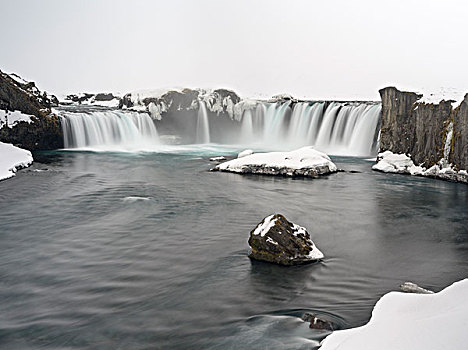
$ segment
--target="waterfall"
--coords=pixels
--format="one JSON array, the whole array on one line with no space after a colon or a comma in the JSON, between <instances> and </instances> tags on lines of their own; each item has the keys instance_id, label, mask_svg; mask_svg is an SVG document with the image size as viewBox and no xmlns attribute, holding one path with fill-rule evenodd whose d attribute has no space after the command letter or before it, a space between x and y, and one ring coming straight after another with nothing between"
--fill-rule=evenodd
<instances>
[{"instance_id":1,"label":"waterfall","mask_svg":"<svg viewBox=\"0 0 468 350\"><path fill-rule=\"evenodd\" d=\"M200 101L200 106L198 112L197 123L197 127L196 142L198 143L205 144L210 143L210 132L208 115L206 106L204 101Z\"/></svg>"},{"instance_id":2,"label":"waterfall","mask_svg":"<svg viewBox=\"0 0 468 350\"><path fill-rule=\"evenodd\" d=\"M263 125L260 135L254 132L256 142L251 143L260 146L281 149L291 149L307 145L311 145L327 153L339 155L367 156L376 154L378 147L378 131L381 109L381 105L376 103L318 102L300 102L295 104L291 111L290 102L284 103L258 103L255 113L249 114L248 118L254 117L253 124L256 131L256 125ZM245 142L246 127L243 119L240 140ZM252 133L249 126L249 135Z\"/></svg>"},{"instance_id":3,"label":"waterfall","mask_svg":"<svg viewBox=\"0 0 468 350\"><path fill-rule=\"evenodd\" d=\"M253 119L251 110L245 110L243 114L241 127L241 131L242 143L249 143L254 141L254 136Z\"/></svg>"},{"instance_id":4,"label":"waterfall","mask_svg":"<svg viewBox=\"0 0 468 350\"><path fill-rule=\"evenodd\" d=\"M61 111L61 121L64 138L64 144L65 148L69 148L107 150L141 150L150 149L159 143L159 137L153 121L147 113L143 113L113 110L107 111L73 112Z\"/></svg>"},{"instance_id":5,"label":"waterfall","mask_svg":"<svg viewBox=\"0 0 468 350\"><path fill-rule=\"evenodd\" d=\"M157 121L159 128L169 136L175 136L183 141L207 144L214 140L221 143L226 142L259 149L286 150L310 145L326 153L334 155L368 156L375 155L379 146L379 132L381 105L373 102L362 103L356 102L258 102L240 111L240 121L227 119L221 115L209 120L207 106L204 101L199 101L198 113L194 113L187 117L183 114L166 117L172 119ZM147 113L132 111L115 110L99 111L94 110L81 112L61 111L61 117L65 148L108 150L156 150L160 140L154 122Z\"/></svg>"},{"instance_id":6,"label":"waterfall","mask_svg":"<svg viewBox=\"0 0 468 350\"><path fill-rule=\"evenodd\" d=\"M266 114L263 121L264 123L264 127L263 142L266 146L270 146L278 144L278 141L284 139L284 135L286 124L286 114L292 110L289 106L291 103L287 102L282 104L278 103L270 104L266 110Z\"/></svg>"}]
</instances>

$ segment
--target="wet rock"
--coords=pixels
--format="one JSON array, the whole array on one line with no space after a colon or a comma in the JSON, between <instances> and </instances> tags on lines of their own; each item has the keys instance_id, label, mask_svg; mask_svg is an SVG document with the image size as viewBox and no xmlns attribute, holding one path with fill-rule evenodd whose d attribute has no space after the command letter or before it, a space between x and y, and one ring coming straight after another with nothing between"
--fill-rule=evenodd
<instances>
[{"instance_id":1,"label":"wet rock","mask_svg":"<svg viewBox=\"0 0 468 350\"><path fill-rule=\"evenodd\" d=\"M331 322L327 320L317 317L317 316L310 313L303 313L305 314L301 317L303 321L308 322L310 322L309 328L323 330L327 330L332 331L336 329L337 327Z\"/></svg>"},{"instance_id":2,"label":"wet rock","mask_svg":"<svg viewBox=\"0 0 468 350\"><path fill-rule=\"evenodd\" d=\"M309 263L318 261L324 257L323 253L317 248L311 239L309 234L305 228L288 221L282 214L273 214L263 219L250 233L250 237L248 242L251 248L250 258L282 265L296 265Z\"/></svg>"}]
</instances>

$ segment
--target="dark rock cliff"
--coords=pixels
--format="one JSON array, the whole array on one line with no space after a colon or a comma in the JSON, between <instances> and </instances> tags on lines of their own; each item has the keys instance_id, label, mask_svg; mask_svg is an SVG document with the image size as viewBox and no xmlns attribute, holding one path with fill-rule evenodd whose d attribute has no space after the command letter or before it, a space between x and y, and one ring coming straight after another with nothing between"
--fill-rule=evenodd
<instances>
[{"instance_id":1,"label":"dark rock cliff","mask_svg":"<svg viewBox=\"0 0 468 350\"><path fill-rule=\"evenodd\" d=\"M63 148L63 140L59 117L51 112L51 106L58 104L58 101L55 96L49 96L46 92L42 92L37 88L33 82L26 82L16 75L10 75L0 71L0 110L7 111L19 111L24 114L31 115L31 123L23 121L17 123L13 126L4 125L0 129L0 142L11 143L19 147L30 150L51 149Z\"/></svg>"},{"instance_id":2,"label":"dark rock cliff","mask_svg":"<svg viewBox=\"0 0 468 350\"><path fill-rule=\"evenodd\" d=\"M380 146L381 151L389 150L395 153L408 153L416 164L429 168L444 158L444 147L446 143L447 132L450 124L453 124L453 136L450 149L447 160L453 164L456 169L467 169L468 165L467 143L468 125L468 101L466 97L464 102L454 110L450 101L442 101L437 104L417 102L423 96L412 92L404 92L392 87L388 87L379 91L382 99L382 112Z\"/></svg>"}]
</instances>

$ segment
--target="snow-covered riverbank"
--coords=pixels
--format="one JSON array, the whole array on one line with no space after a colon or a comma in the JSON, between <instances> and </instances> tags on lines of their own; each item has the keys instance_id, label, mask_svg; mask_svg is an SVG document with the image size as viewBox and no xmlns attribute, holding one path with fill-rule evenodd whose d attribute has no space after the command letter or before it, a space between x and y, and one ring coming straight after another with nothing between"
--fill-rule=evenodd
<instances>
[{"instance_id":1,"label":"snow-covered riverbank","mask_svg":"<svg viewBox=\"0 0 468 350\"><path fill-rule=\"evenodd\" d=\"M33 158L31 152L14 146L12 144L8 144L0 142L0 180L8 179L14 176L16 171L22 168L30 166L33 162Z\"/></svg>"},{"instance_id":2,"label":"snow-covered riverbank","mask_svg":"<svg viewBox=\"0 0 468 350\"><path fill-rule=\"evenodd\" d=\"M321 350L373 349L386 350L423 349L427 350L436 349L464 349L466 342L466 330L468 326L468 303L466 297L468 293L468 278L451 285L438 293L430 294L410 294L398 292L391 292L383 296L374 307L370 321L365 326L340 331L336 331L324 340Z\"/></svg>"}]
</instances>

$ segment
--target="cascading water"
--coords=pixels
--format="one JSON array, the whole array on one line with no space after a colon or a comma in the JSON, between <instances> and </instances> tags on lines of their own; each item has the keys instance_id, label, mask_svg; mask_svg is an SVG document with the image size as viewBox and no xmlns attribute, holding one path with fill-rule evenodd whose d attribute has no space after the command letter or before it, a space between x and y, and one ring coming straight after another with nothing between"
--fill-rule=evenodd
<instances>
[{"instance_id":1,"label":"cascading water","mask_svg":"<svg viewBox=\"0 0 468 350\"><path fill-rule=\"evenodd\" d=\"M378 147L378 130L381 109L381 105L376 103L356 103L334 102L329 103L321 102L311 103L305 102L295 103L291 114L290 102L285 103L262 103L257 106L255 117L261 120L263 124L262 130L263 134L256 137L256 145L263 147L281 149L291 149L307 145L311 145L324 152L337 155L367 156L376 154ZM241 131L241 138L243 141L243 133L244 127ZM253 125L260 124L254 120Z\"/></svg>"},{"instance_id":2,"label":"cascading water","mask_svg":"<svg viewBox=\"0 0 468 350\"><path fill-rule=\"evenodd\" d=\"M207 144L214 140L220 143L228 142L259 149L286 150L311 145L326 153L334 155L369 156L376 154L379 144L378 140L381 105L377 103L339 102L279 102L275 103L261 102L247 107L241 111L240 118L235 120L227 120L222 116L211 115L211 126L207 106L204 101L200 101L197 114L192 115L194 119L188 119L173 125L170 136L176 136L183 126L189 143L194 141L198 144ZM154 122L147 113L117 110L99 111L76 112L66 111L61 112L65 148L74 148L105 150L156 151L159 139ZM159 123L164 123L164 119Z\"/></svg>"},{"instance_id":3,"label":"cascading water","mask_svg":"<svg viewBox=\"0 0 468 350\"><path fill-rule=\"evenodd\" d=\"M150 150L155 146L159 145L159 137L153 121L147 113L132 112L126 111L110 110L108 111L72 112L61 112L61 121L64 138L64 144L65 148L69 148L105 150Z\"/></svg>"},{"instance_id":4,"label":"cascading water","mask_svg":"<svg viewBox=\"0 0 468 350\"><path fill-rule=\"evenodd\" d=\"M196 142L198 143L205 144L210 143L210 132L208 115L206 106L204 101L200 101L199 105L200 104L198 112L197 123L197 127Z\"/></svg>"}]
</instances>

